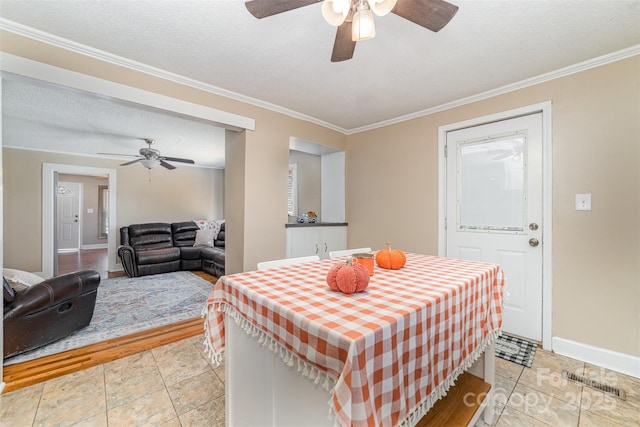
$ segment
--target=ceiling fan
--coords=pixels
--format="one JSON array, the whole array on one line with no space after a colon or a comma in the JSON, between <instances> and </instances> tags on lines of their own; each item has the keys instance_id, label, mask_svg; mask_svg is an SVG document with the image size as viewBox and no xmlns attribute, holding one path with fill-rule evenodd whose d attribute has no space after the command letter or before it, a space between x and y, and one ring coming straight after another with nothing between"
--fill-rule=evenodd
<instances>
[{"instance_id":1,"label":"ceiling fan","mask_svg":"<svg viewBox=\"0 0 640 427\"><path fill-rule=\"evenodd\" d=\"M112 153L97 153L104 155L122 156L133 157L137 157L136 159L122 164L119 166L127 166L139 162L148 169L152 169L160 165L170 170L177 168L175 166L167 162L168 161L187 163L194 164L194 160L172 157L162 156L159 150L151 148L154 141L153 139L145 138L139 138L147 143L149 147L144 147L139 150L139 155L114 154Z\"/></svg>"},{"instance_id":2,"label":"ceiling fan","mask_svg":"<svg viewBox=\"0 0 640 427\"><path fill-rule=\"evenodd\" d=\"M432 31L437 32L449 23L458 10L458 6L454 5L443 0L278 0L248 0L245 4L249 12L258 19L270 16L323 1L322 12L326 21L330 24L338 27L331 58L332 62L344 61L352 58L357 41L366 40L375 36L375 28L373 20L372 11L379 16L383 16L390 12L402 17Z\"/></svg>"}]
</instances>

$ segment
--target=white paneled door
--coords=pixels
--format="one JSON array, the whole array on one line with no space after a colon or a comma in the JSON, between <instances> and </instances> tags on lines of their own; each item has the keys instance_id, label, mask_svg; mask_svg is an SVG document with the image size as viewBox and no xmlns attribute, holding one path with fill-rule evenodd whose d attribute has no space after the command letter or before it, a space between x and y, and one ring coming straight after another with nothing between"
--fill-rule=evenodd
<instances>
[{"instance_id":1,"label":"white paneled door","mask_svg":"<svg viewBox=\"0 0 640 427\"><path fill-rule=\"evenodd\" d=\"M446 163L447 167L446 236L447 257L498 263L505 273L505 295L502 331L538 341L542 341L542 262L543 256L542 227L542 114L533 114L525 116L459 130L447 133Z\"/></svg>"},{"instance_id":2,"label":"white paneled door","mask_svg":"<svg viewBox=\"0 0 640 427\"><path fill-rule=\"evenodd\" d=\"M80 240L79 236L80 230L80 200L82 184L73 182L58 182L57 195L57 246L58 250L78 250L80 245Z\"/></svg>"}]
</instances>

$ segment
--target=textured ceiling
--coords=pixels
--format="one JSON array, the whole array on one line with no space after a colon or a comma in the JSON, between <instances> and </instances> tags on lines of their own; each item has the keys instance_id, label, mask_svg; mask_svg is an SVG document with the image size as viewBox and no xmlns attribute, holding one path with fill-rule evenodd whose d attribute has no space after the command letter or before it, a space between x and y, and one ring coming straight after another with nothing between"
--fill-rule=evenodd
<instances>
[{"instance_id":1,"label":"textured ceiling","mask_svg":"<svg viewBox=\"0 0 640 427\"><path fill-rule=\"evenodd\" d=\"M42 32L45 39L51 35L116 57L192 80L202 87L301 116L347 133L431 109L532 78L640 44L640 1L590 0L525 1L517 0L451 0L461 8L451 22L440 32L434 33L392 14L376 18L376 38L357 44L353 59L339 63L329 62L336 29L323 22L320 3L259 20L248 13L242 1L64 1L15 1L1 0L0 14L6 26L25 26Z\"/></svg>"},{"instance_id":2,"label":"textured ceiling","mask_svg":"<svg viewBox=\"0 0 640 427\"><path fill-rule=\"evenodd\" d=\"M141 138L154 139L153 148L159 150L163 156L193 159L198 166L218 168L224 168L225 147L224 149L225 130L204 122L169 114L162 111L125 103L51 85L42 85L23 79L2 79L2 117L3 147L26 147L31 149L96 156L100 153L112 153L128 155L137 155L140 148L148 146ZM134 159L112 156L126 162ZM182 163L172 163L178 167Z\"/></svg>"}]
</instances>

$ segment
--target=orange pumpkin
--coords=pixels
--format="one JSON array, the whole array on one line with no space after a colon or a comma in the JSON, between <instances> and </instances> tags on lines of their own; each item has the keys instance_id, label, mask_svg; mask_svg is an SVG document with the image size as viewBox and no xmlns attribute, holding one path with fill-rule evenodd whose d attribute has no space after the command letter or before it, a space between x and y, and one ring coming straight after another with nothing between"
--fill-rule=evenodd
<instances>
[{"instance_id":1,"label":"orange pumpkin","mask_svg":"<svg viewBox=\"0 0 640 427\"><path fill-rule=\"evenodd\" d=\"M342 292L348 294L364 291L368 285L370 278L367 268L363 265L356 262L353 257L349 257L346 263L337 264L330 269L327 276L327 283L332 290Z\"/></svg>"},{"instance_id":2,"label":"orange pumpkin","mask_svg":"<svg viewBox=\"0 0 640 427\"><path fill-rule=\"evenodd\" d=\"M403 267L406 263L406 258L405 253L399 250L395 250L391 249L391 243L387 241L387 249L382 249L377 252L375 257L376 263L379 266L386 269L399 269Z\"/></svg>"}]
</instances>

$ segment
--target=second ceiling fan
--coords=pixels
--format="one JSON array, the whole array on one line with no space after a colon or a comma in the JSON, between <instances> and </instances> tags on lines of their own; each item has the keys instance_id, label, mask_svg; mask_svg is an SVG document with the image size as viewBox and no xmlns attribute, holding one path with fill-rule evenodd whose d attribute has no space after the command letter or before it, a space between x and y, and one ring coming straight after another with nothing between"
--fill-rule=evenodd
<instances>
[{"instance_id":1,"label":"second ceiling fan","mask_svg":"<svg viewBox=\"0 0 640 427\"><path fill-rule=\"evenodd\" d=\"M250 13L259 19L323 1L322 12L328 23L338 27L331 58L332 63L352 59L357 41L367 40L375 35L372 12L379 16L383 16L390 12L402 17L432 31L437 32L449 23L458 10L458 6L454 5L443 0L277 0L248 0L245 4Z\"/></svg>"},{"instance_id":2,"label":"second ceiling fan","mask_svg":"<svg viewBox=\"0 0 640 427\"><path fill-rule=\"evenodd\" d=\"M151 169L158 166L162 166L170 170L177 168L166 161L181 162L191 164L195 164L194 160L181 158L162 156L159 150L150 147L154 144L154 139L144 138L138 138L143 140L149 146L147 147L140 148L139 155L132 155L108 153L97 153L99 154L132 157L136 157L136 159L122 164L119 166L125 166L140 162L146 169Z\"/></svg>"}]
</instances>

